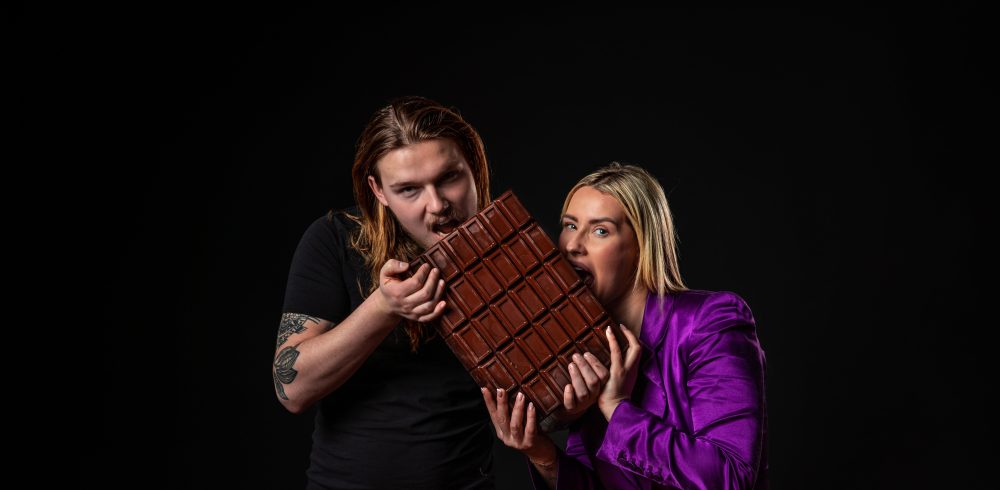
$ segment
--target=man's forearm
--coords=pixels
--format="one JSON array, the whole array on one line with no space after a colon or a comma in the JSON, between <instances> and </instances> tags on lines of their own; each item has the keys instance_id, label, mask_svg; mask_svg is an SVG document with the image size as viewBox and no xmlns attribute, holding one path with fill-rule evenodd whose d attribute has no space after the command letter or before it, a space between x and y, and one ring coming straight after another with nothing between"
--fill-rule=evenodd
<instances>
[{"instance_id":1,"label":"man's forearm","mask_svg":"<svg viewBox=\"0 0 1000 490\"><path fill-rule=\"evenodd\" d=\"M401 318L381 311L370 296L353 312L339 324L330 330L297 344L283 347L276 356L273 368L276 386L279 391L279 399L292 413L300 413L317 401L337 389L352 376L398 323Z\"/></svg>"}]
</instances>

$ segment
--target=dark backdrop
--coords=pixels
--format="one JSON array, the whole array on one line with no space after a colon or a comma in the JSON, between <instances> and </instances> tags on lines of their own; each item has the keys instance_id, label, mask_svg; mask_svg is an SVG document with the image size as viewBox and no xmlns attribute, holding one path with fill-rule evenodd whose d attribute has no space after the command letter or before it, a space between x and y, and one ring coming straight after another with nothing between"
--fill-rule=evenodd
<instances>
[{"instance_id":1,"label":"dark backdrop","mask_svg":"<svg viewBox=\"0 0 1000 490\"><path fill-rule=\"evenodd\" d=\"M112 285L103 296L106 354L100 446L85 452L85 476L108 482L145 474L144 486L302 488L312 417L288 414L276 400L269 371L289 262L303 230L326 210L352 204L349 170L357 137L370 114L394 96L417 93L457 107L482 134L493 169L493 194L512 187L553 237L563 195L580 176L615 159L652 170L667 191L679 231L682 273L692 288L735 291L749 300L767 356L772 488L983 488L990 456L973 448L995 431L984 398L996 381L987 373L985 304L986 217L992 189L980 169L991 160L981 154L994 86L986 80L982 11L967 9L922 12L755 10L531 10L518 13L468 7L453 11L194 8L165 7L88 13L95 20L80 41L93 46L92 81L115 119L106 129L123 159L94 171L117 182L92 198L99 206L92 232L106 243L95 257ZM524 488L527 471L517 454L497 446L499 488Z\"/></svg>"}]
</instances>

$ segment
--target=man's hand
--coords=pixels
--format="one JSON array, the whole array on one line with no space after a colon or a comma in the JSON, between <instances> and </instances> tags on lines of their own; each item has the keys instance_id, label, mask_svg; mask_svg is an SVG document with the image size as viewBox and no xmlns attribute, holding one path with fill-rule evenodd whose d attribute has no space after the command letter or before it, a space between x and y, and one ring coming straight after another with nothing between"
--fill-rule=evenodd
<instances>
[{"instance_id":1,"label":"man's hand","mask_svg":"<svg viewBox=\"0 0 1000 490\"><path fill-rule=\"evenodd\" d=\"M409 278L403 277L409 266L406 262L390 259L381 268L379 278L379 287L376 291L379 307L383 312L419 322L430 322L440 316L444 310L446 303L440 299L444 292L445 282L439 278L441 272L425 263Z\"/></svg>"}]
</instances>

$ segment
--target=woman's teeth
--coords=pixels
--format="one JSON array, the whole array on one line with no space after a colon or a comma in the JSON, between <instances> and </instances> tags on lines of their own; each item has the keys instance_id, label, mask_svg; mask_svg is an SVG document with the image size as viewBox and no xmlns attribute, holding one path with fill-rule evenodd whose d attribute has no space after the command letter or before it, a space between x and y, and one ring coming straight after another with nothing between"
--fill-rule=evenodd
<instances>
[{"instance_id":1,"label":"woman's teeth","mask_svg":"<svg viewBox=\"0 0 1000 490\"><path fill-rule=\"evenodd\" d=\"M573 266L574 270L580 275L585 285L590 286L593 284L593 276L587 270Z\"/></svg>"}]
</instances>

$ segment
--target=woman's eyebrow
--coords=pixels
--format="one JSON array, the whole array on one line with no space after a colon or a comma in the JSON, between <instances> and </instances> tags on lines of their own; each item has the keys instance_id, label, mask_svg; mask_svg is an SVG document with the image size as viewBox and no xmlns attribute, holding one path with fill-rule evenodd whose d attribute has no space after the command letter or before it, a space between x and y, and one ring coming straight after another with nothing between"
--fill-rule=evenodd
<instances>
[{"instance_id":1,"label":"woman's eyebrow","mask_svg":"<svg viewBox=\"0 0 1000 490\"><path fill-rule=\"evenodd\" d=\"M615 219L608 217L599 217L590 219L587 223L590 224L605 222L610 223L616 226L619 226L619 221ZM565 219L570 219L574 221L580 221L577 218L570 214L566 214L562 216Z\"/></svg>"}]
</instances>

